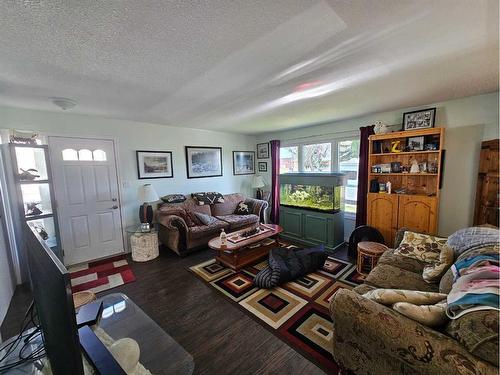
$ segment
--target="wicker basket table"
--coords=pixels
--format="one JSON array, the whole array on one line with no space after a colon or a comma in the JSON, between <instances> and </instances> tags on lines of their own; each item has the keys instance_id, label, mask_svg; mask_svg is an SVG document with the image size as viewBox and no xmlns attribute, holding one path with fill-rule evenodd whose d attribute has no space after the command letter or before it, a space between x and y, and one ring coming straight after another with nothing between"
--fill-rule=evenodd
<instances>
[{"instance_id":1,"label":"wicker basket table","mask_svg":"<svg viewBox=\"0 0 500 375\"><path fill-rule=\"evenodd\" d=\"M135 226L133 227L127 228L127 232L131 234L130 237L130 241L132 253L132 260L139 262L143 262L148 261L154 259L159 256L158 232L156 228L152 227L149 232L142 232L140 226Z\"/></svg>"},{"instance_id":2,"label":"wicker basket table","mask_svg":"<svg viewBox=\"0 0 500 375\"><path fill-rule=\"evenodd\" d=\"M389 248L382 244L374 242L364 241L358 243L357 268L357 272L364 275L368 274L376 265L380 256ZM369 265L364 264L367 261L369 261Z\"/></svg>"}]
</instances>

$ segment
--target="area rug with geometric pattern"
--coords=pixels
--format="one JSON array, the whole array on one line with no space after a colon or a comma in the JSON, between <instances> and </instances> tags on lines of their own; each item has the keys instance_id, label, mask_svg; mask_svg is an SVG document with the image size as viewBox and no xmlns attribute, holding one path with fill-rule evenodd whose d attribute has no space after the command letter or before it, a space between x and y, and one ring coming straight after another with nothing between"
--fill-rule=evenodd
<instances>
[{"instance_id":1,"label":"area rug with geometric pattern","mask_svg":"<svg viewBox=\"0 0 500 375\"><path fill-rule=\"evenodd\" d=\"M137 280L129 265L125 254L93 262L67 267L70 274L72 289L73 293L81 291L89 290L95 293L101 292Z\"/></svg>"},{"instance_id":2,"label":"area rug with geometric pattern","mask_svg":"<svg viewBox=\"0 0 500 375\"><path fill-rule=\"evenodd\" d=\"M244 268L237 272L215 262L215 258L189 268L192 272L245 311L293 348L317 365L330 373L337 373L338 368L331 354L332 342L332 322L328 307L332 298L339 289L344 288L350 289L359 284L363 283L363 276L357 273L355 266L349 262L329 256L322 269L272 289L260 289L253 284L253 279L258 272L268 265L267 260L263 260L256 264ZM293 251L294 246L286 246Z\"/></svg>"}]
</instances>

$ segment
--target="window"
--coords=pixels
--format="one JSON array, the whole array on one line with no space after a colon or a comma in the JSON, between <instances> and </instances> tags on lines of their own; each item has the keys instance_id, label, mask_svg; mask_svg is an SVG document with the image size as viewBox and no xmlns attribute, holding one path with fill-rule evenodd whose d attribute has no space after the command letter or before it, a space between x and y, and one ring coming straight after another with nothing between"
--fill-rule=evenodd
<instances>
[{"instance_id":1,"label":"window","mask_svg":"<svg viewBox=\"0 0 500 375\"><path fill-rule=\"evenodd\" d=\"M64 149L62 152L62 156L63 160L68 161L78 160L78 154L76 150L72 149Z\"/></svg>"},{"instance_id":2,"label":"window","mask_svg":"<svg viewBox=\"0 0 500 375\"><path fill-rule=\"evenodd\" d=\"M299 172L298 153L298 146L292 146L288 147L280 147L280 174L287 173Z\"/></svg>"},{"instance_id":3,"label":"window","mask_svg":"<svg viewBox=\"0 0 500 375\"><path fill-rule=\"evenodd\" d=\"M62 157L64 161L106 161L107 159L106 152L102 150L98 149L91 151L87 149L82 149L78 151L71 149L64 149L62 152Z\"/></svg>"},{"instance_id":4,"label":"window","mask_svg":"<svg viewBox=\"0 0 500 375\"><path fill-rule=\"evenodd\" d=\"M331 143L322 143L320 144L315 144L305 145L302 147L303 157L303 168L304 172L331 172Z\"/></svg>"},{"instance_id":5,"label":"window","mask_svg":"<svg viewBox=\"0 0 500 375\"><path fill-rule=\"evenodd\" d=\"M78 151L78 159L81 161L89 161L93 160L92 152L90 150L86 149L82 149Z\"/></svg>"},{"instance_id":6,"label":"window","mask_svg":"<svg viewBox=\"0 0 500 375\"><path fill-rule=\"evenodd\" d=\"M105 161L107 160L106 156L106 152L102 150L98 149L93 151L93 157L94 161Z\"/></svg>"},{"instance_id":7,"label":"window","mask_svg":"<svg viewBox=\"0 0 500 375\"><path fill-rule=\"evenodd\" d=\"M358 182L359 147L359 139L351 139L349 140L343 140L338 142L338 157L339 171L346 174L345 201L345 212L356 213L357 194Z\"/></svg>"},{"instance_id":8,"label":"window","mask_svg":"<svg viewBox=\"0 0 500 375\"><path fill-rule=\"evenodd\" d=\"M295 173L299 172L308 173L316 173L341 172L346 174L345 199L345 212L354 214L356 212L358 179L359 149L359 138L354 136L347 138L338 138L318 143L307 143L291 146L285 146L280 148L280 173Z\"/></svg>"}]
</instances>

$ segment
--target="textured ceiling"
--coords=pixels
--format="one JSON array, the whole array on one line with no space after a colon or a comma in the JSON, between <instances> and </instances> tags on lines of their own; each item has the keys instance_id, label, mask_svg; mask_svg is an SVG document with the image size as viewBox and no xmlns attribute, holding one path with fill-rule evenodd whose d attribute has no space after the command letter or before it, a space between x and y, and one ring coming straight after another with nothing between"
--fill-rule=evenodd
<instances>
[{"instance_id":1,"label":"textured ceiling","mask_svg":"<svg viewBox=\"0 0 500 375\"><path fill-rule=\"evenodd\" d=\"M208 1L58 0L0 1L0 104L53 111L61 111L50 102L49 97L68 97L79 102L71 112L179 126L247 133L258 133L353 117L373 112L411 106L498 90L498 0L327 0L212 0Z\"/></svg>"}]
</instances>

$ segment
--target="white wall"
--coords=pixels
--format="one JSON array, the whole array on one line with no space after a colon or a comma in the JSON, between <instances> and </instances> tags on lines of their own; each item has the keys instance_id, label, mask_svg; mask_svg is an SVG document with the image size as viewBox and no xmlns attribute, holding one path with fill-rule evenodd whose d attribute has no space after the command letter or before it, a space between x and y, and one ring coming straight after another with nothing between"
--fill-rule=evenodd
<instances>
[{"instance_id":1,"label":"white wall","mask_svg":"<svg viewBox=\"0 0 500 375\"><path fill-rule=\"evenodd\" d=\"M403 113L421 108L437 107L436 126L446 127L445 139L446 159L444 167L443 186L441 193L439 228L439 233L443 235L449 235L458 229L472 224L474 207L475 191L480 145L481 141L499 137L499 96L498 92L474 96L416 107L372 114L363 117L286 131L263 134L257 137L257 142L266 142L273 139L278 139L282 141L298 139L358 130L362 126L370 125L379 120L391 125L395 124L394 130L399 130L401 126ZM270 182L270 173L264 173L266 180Z\"/></svg>"},{"instance_id":2,"label":"white wall","mask_svg":"<svg viewBox=\"0 0 500 375\"><path fill-rule=\"evenodd\" d=\"M14 292L16 283L15 280L15 275L11 259L10 250L6 236L4 222L4 216L2 201L3 203L2 194L3 191L0 185L0 325L1 325L10 304L11 298ZM1 156L0 161L1 163Z\"/></svg>"},{"instance_id":3,"label":"white wall","mask_svg":"<svg viewBox=\"0 0 500 375\"><path fill-rule=\"evenodd\" d=\"M255 150L255 137L251 136L201 130L103 118L94 116L76 115L69 113L57 113L0 106L0 128L35 130L50 135L58 135L103 138L111 138L117 140L119 159L119 167L121 175L122 201L122 210L126 227L138 223L138 208L141 203L137 200L138 187L142 184L151 183L160 196L173 193L187 194L199 191L218 191L222 193L240 192L253 195L251 185L252 176L233 176L232 165L232 150ZM184 145L197 146L221 146L223 150L223 177L187 179ZM173 157L174 178L164 179L139 180L137 176L136 150L163 150L172 151Z\"/></svg>"}]
</instances>

